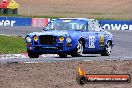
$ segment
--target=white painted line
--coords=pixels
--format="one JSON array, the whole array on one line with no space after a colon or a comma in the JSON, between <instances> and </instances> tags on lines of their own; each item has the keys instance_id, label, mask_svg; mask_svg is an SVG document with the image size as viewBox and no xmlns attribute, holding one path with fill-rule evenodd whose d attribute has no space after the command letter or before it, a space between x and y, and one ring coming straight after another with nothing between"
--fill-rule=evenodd
<instances>
[{"instance_id":1,"label":"white painted line","mask_svg":"<svg viewBox=\"0 0 132 88\"><path fill-rule=\"evenodd\" d=\"M28 53L23 53L21 54L2 54L0 55L0 59L6 59L19 58L29 58L27 54ZM39 56L40 58L47 57L58 57L58 55L56 54L44 54Z\"/></svg>"},{"instance_id":2,"label":"white painted line","mask_svg":"<svg viewBox=\"0 0 132 88\"><path fill-rule=\"evenodd\" d=\"M82 60L85 61L93 61L91 60Z\"/></svg>"},{"instance_id":3,"label":"white painted line","mask_svg":"<svg viewBox=\"0 0 132 88\"><path fill-rule=\"evenodd\" d=\"M22 63L32 64L32 63L40 63L40 62L21 62ZM42 62L41 63L42 63Z\"/></svg>"},{"instance_id":4,"label":"white painted line","mask_svg":"<svg viewBox=\"0 0 132 88\"><path fill-rule=\"evenodd\" d=\"M2 54L1 56L0 54L0 59L4 59L17 58L28 58L24 55L20 54Z\"/></svg>"},{"instance_id":5,"label":"white painted line","mask_svg":"<svg viewBox=\"0 0 132 88\"><path fill-rule=\"evenodd\" d=\"M0 35L9 36L10 37L11 36L20 37L24 38L24 37L16 35L12 35L4 34L0 34Z\"/></svg>"},{"instance_id":6,"label":"white painted line","mask_svg":"<svg viewBox=\"0 0 132 88\"><path fill-rule=\"evenodd\" d=\"M56 54L43 54L39 57L58 57L58 55Z\"/></svg>"},{"instance_id":7,"label":"white painted line","mask_svg":"<svg viewBox=\"0 0 132 88\"><path fill-rule=\"evenodd\" d=\"M4 34L0 34L1 35L7 36L11 36L13 35Z\"/></svg>"}]
</instances>

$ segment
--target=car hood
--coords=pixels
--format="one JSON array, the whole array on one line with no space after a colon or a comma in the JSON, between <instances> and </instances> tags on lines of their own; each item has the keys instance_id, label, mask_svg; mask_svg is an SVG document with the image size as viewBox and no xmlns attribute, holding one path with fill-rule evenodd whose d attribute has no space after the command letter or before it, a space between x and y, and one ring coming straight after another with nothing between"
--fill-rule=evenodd
<instances>
[{"instance_id":1,"label":"car hood","mask_svg":"<svg viewBox=\"0 0 132 88\"><path fill-rule=\"evenodd\" d=\"M81 31L71 30L60 30L62 31L58 30L54 30L50 31L36 32L31 33L28 35L36 35L40 36L41 35L47 35L60 36L69 36L73 35L80 34Z\"/></svg>"}]
</instances>

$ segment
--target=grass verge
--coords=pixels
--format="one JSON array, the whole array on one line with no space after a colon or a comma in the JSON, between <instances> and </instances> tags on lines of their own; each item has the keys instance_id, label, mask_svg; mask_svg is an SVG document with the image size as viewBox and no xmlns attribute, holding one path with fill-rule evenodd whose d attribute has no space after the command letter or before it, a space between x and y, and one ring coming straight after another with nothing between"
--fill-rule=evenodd
<instances>
[{"instance_id":1,"label":"grass verge","mask_svg":"<svg viewBox=\"0 0 132 88\"><path fill-rule=\"evenodd\" d=\"M124 16L120 17L116 17L102 16L104 17L100 16L104 14L102 13L89 13L88 16L89 14L91 15L85 18L94 19L92 18L99 20L132 20L132 17L126 17ZM52 19L57 18L65 18L65 16L32 16L34 15L30 16L23 15L11 14L0 14L0 16L4 16L15 17L21 17L34 18L52 18L50 19L54 18ZM89 17L92 16L95 15L94 17ZM73 18L74 18L74 17L73 16Z\"/></svg>"},{"instance_id":2,"label":"grass verge","mask_svg":"<svg viewBox=\"0 0 132 88\"><path fill-rule=\"evenodd\" d=\"M63 16L27 16L14 14L0 14L0 16L7 16L11 17L9 16L14 17L22 17L35 18L63 18Z\"/></svg>"},{"instance_id":3,"label":"grass verge","mask_svg":"<svg viewBox=\"0 0 132 88\"><path fill-rule=\"evenodd\" d=\"M13 54L26 52L26 46L23 38L22 38L15 36L8 36L0 35L0 54Z\"/></svg>"}]
</instances>

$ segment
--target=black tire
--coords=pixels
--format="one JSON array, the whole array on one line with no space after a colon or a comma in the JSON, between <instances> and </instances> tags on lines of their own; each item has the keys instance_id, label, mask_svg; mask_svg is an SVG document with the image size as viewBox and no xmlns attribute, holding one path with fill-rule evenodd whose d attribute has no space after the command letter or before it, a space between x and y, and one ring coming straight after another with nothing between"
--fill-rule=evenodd
<instances>
[{"instance_id":1,"label":"black tire","mask_svg":"<svg viewBox=\"0 0 132 88\"><path fill-rule=\"evenodd\" d=\"M3 14L8 14L8 9L6 8L7 9L3 9Z\"/></svg>"},{"instance_id":2,"label":"black tire","mask_svg":"<svg viewBox=\"0 0 132 88\"><path fill-rule=\"evenodd\" d=\"M107 45L106 45L104 50L101 54L101 56L110 56L111 52L112 46L111 42L108 42Z\"/></svg>"},{"instance_id":3,"label":"black tire","mask_svg":"<svg viewBox=\"0 0 132 88\"><path fill-rule=\"evenodd\" d=\"M74 51L71 55L73 57L75 57L82 56L83 52L83 45L82 41L78 41L77 45Z\"/></svg>"},{"instance_id":4,"label":"black tire","mask_svg":"<svg viewBox=\"0 0 132 88\"><path fill-rule=\"evenodd\" d=\"M57 54L60 56L58 57L65 58L67 57L67 54Z\"/></svg>"},{"instance_id":5,"label":"black tire","mask_svg":"<svg viewBox=\"0 0 132 88\"><path fill-rule=\"evenodd\" d=\"M15 9L13 9L13 14L18 14L17 8Z\"/></svg>"},{"instance_id":6,"label":"black tire","mask_svg":"<svg viewBox=\"0 0 132 88\"><path fill-rule=\"evenodd\" d=\"M0 10L0 14L3 14L3 11L1 7Z\"/></svg>"},{"instance_id":7,"label":"black tire","mask_svg":"<svg viewBox=\"0 0 132 88\"><path fill-rule=\"evenodd\" d=\"M32 58L38 58L39 56L39 54L31 52L32 51L27 51L29 57Z\"/></svg>"}]
</instances>

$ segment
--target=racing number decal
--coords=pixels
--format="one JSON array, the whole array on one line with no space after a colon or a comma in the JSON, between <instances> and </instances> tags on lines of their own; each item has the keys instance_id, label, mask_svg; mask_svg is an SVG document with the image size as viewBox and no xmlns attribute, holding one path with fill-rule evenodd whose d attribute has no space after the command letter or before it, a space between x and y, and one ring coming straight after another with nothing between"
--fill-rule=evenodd
<instances>
[{"instance_id":1,"label":"racing number decal","mask_svg":"<svg viewBox=\"0 0 132 88\"><path fill-rule=\"evenodd\" d=\"M95 48L95 36L89 36L89 47L87 48Z\"/></svg>"}]
</instances>

